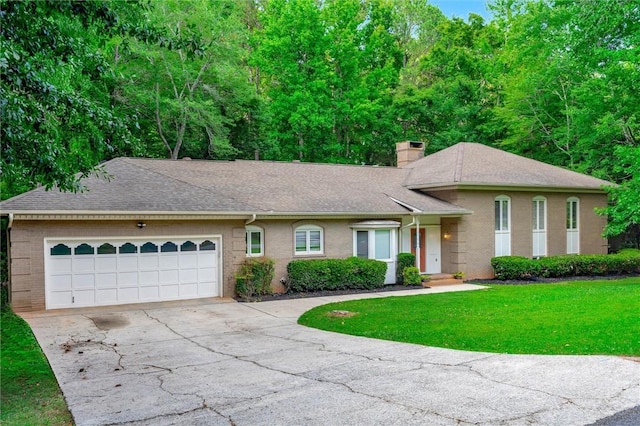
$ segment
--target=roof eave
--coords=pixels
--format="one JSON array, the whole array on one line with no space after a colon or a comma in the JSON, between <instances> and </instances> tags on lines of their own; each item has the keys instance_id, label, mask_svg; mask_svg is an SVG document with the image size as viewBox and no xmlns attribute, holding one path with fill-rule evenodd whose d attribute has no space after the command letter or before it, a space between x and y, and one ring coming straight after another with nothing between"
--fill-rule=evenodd
<instances>
[{"instance_id":1,"label":"roof eave","mask_svg":"<svg viewBox=\"0 0 640 426\"><path fill-rule=\"evenodd\" d=\"M1 211L0 215L5 216L13 214L14 220L138 220L172 220L176 219L185 220L245 220L254 216L258 219L300 219L319 218L336 219L401 217L416 214L408 211L368 212L270 212L250 211L228 212L158 211L72 211L30 210ZM417 214L435 216L459 216L468 214L472 212L463 208L459 210L425 211Z\"/></svg>"},{"instance_id":2,"label":"roof eave","mask_svg":"<svg viewBox=\"0 0 640 426\"><path fill-rule=\"evenodd\" d=\"M464 190L492 191L499 190L538 192L564 192L583 193L606 194L607 192L604 186L599 188L591 187L569 186L526 185L518 184L501 184L479 183L440 183L436 184L407 185L408 189L425 191Z\"/></svg>"}]
</instances>

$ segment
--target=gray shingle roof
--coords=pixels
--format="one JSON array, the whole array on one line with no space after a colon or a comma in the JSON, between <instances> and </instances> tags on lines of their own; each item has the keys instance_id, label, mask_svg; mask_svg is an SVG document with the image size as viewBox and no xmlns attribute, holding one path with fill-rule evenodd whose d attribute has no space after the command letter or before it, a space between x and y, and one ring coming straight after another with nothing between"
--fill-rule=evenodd
<instances>
[{"instance_id":1,"label":"gray shingle roof","mask_svg":"<svg viewBox=\"0 0 640 426\"><path fill-rule=\"evenodd\" d=\"M552 189L569 188L576 191L581 190L597 190L612 183L510 153L484 145L476 143L459 143L448 148L408 164L403 168L409 171L405 183L407 187L425 189L446 186L504 186L545 188Z\"/></svg>"},{"instance_id":2,"label":"gray shingle roof","mask_svg":"<svg viewBox=\"0 0 640 426\"><path fill-rule=\"evenodd\" d=\"M106 163L102 166L111 177L109 181L96 177L90 177L83 181L88 189L82 193L63 193L56 190L49 191L39 188L1 203L0 208L3 212L37 211L76 212L190 212L207 213L348 214L407 213L407 209L393 200L398 200L423 212L439 214L465 214L467 210L408 189L402 186L406 173L402 168L252 161L178 161L151 159L119 158Z\"/></svg>"},{"instance_id":3,"label":"gray shingle roof","mask_svg":"<svg viewBox=\"0 0 640 426\"><path fill-rule=\"evenodd\" d=\"M467 214L468 210L429 196L416 190L452 186L502 186L560 188L571 188L575 190L596 190L611 183L475 143L461 143L413 162L402 168L386 167L256 161L215 161L120 158L104 163L103 167L111 179L92 176L82 181L88 189L82 193L63 193L57 190L46 191L39 188L0 203L0 213L39 212L72 213L86 212L115 213L161 213L311 215L344 215L406 214L409 208L428 214Z\"/></svg>"}]
</instances>

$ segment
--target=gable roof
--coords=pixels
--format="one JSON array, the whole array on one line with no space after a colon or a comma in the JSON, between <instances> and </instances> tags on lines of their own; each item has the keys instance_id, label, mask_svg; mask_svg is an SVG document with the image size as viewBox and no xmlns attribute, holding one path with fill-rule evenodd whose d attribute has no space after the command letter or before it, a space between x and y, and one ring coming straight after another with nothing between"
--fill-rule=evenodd
<instances>
[{"instance_id":1,"label":"gable roof","mask_svg":"<svg viewBox=\"0 0 640 426\"><path fill-rule=\"evenodd\" d=\"M548 190L594 191L603 192L602 187L613 183L530 159L477 143L459 143L445 149L408 164L403 168L408 170L405 186L412 189L432 189L456 187L482 188L487 187L541 188Z\"/></svg>"},{"instance_id":2,"label":"gable roof","mask_svg":"<svg viewBox=\"0 0 640 426\"><path fill-rule=\"evenodd\" d=\"M215 161L118 158L101 165L111 178L90 177L82 181L88 190L81 193L64 193L57 190L46 191L39 188L0 203L2 212L93 214L138 213L210 214L319 215L382 215L405 214L409 211L428 214L455 215L471 213L467 210L402 186L406 171L397 168L384 167L253 161Z\"/></svg>"}]
</instances>

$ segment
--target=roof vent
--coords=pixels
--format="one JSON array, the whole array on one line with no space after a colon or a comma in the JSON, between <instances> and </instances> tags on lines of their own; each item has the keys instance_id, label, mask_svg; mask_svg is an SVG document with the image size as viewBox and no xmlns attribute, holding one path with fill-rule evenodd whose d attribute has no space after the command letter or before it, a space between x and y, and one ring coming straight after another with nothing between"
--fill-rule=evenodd
<instances>
[{"instance_id":1,"label":"roof vent","mask_svg":"<svg viewBox=\"0 0 640 426\"><path fill-rule=\"evenodd\" d=\"M192 160L191 157L184 157L182 158L181 159L181 160L185 160L188 161Z\"/></svg>"},{"instance_id":2,"label":"roof vent","mask_svg":"<svg viewBox=\"0 0 640 426\"><path fill-rule=\"evenodd\" d=\"M424 142L416 141L407 141L403 142L396 143L397 163L397 167L403 167L408 164L424 157Z\"/></svg>"}]
</instances>

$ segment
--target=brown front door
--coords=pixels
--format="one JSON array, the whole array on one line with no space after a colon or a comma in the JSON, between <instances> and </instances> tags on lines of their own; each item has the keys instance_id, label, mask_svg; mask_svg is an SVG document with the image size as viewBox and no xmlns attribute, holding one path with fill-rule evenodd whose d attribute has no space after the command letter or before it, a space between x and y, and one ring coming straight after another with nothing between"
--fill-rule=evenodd
<instances>
[{"instance_id":1,"label":"brown front door","mask_svg":"<svg viewBox=\"0 0 640 426\"><path fill-rule=\"evenodd\" d=\"M420 227L419 232L420 255L419 262L419 268L421 272L426 271L426 251L425 240L426 242L425 233L425 229ZM411 251L415 256L416 252L416 229L412 227L411 232Z\"/></svg>"}]
</instances>

